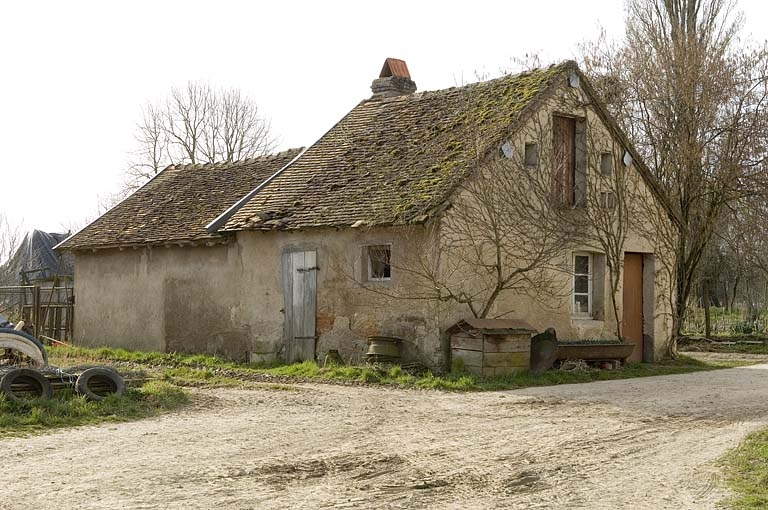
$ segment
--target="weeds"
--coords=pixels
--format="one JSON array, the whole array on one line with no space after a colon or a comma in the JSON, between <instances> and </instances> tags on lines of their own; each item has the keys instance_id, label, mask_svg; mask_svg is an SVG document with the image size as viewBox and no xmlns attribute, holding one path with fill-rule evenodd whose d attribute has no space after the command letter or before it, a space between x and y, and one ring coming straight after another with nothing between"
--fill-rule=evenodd
<instances>
[{"instance_id":1,"label":"weeds","mask_svg":"<svg viewBox=\"0 0 768 510\"><path fill-rule=\"evenodd\" d=\"M130 388L123 396L111 396L97 402L89 401L69 390L57 393L53 399L37 399L17 402L10 400L0 393L0 437L21 436L48 429L106 422L130 421L151 416L177 408L189 402L189 396L180 388L163 381L149 381L140 388Z\"/></svg>"},{"instance_id":2,"label":"weeds","mask_svg":"<svg viewBox=\"0 0 768 510\"><path fill-rule=\"evenodd\" d=\"M724 466L727 483L736 495L728 501L732 508L741 510L752 509L763 509L768 508L768 428L748 436L742 444L723 458L722 462Z\"/></svg>"},{"instance_id":3,"label":"weeds","mask_svg":"<svg viewBox=\"0 0 768 510\"><path fill-rule=\"evenodd\" d=\"M484 377L458 371L442 375L427 372L422 374L410 374L400 366L380 365L351 366L331 365L323 367L312 361L283 365L272 365L237 363L203 355L189 355L133 352L120 349L92 349L57 347L50 349L49 356L55 360L146 363L165 381L184 386L201 386L214 387L243 385L244 381L257 380L261 376L301 381L334 381L453 391L483 391L513 389L526 387L586 382L603 380L674 374L733 367L740 364L732 362L703 362L682 356L679 360L653 364L632 364L620 370L594 370L579 372L571 372L552 370L537 376L524 372L506 376Z\"/></svg>"}]
</instances>

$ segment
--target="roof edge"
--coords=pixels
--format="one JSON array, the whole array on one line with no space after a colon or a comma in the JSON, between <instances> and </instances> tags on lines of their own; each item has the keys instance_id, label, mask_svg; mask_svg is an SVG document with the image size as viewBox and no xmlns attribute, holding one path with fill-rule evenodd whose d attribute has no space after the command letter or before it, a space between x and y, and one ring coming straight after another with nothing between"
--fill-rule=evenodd
<instances>
[{"instance_id":1,"label":"roof edge","mask_svg":"<svg viewBox=\"0 0 768 510\"><path fill-rule=\"evenodd\" d=\"M604 104L600 96L592 86L589 79L578 66L574 61L573 63L573 70L578 74L581 81L581 85L593 101L593 106L601 119L619 140L632 157L634 165L647 185L650 187L652 193L667 213L670 219L679 227L683 224L674 209L661 189L661 185L634 146L634 145Z\"/></svg>"},{"instance_id":2,"label":"roof edge","mask_svg":"<svg viewBox=\"0 0 768 510\"><path fill-rule=\"evenodd\" d=\"M260 184L256 188L252 190L208 224L204 228L210 233L218 233L219 229L223 227L232 216L259 191L278 176L305 153L308 148L304 148L293 158L285 165L279 169Z\"/></svg>"},{"instance_id":3,"label":"roof edge","mask_svg":"<svg viewBox=\"0 0 768 510\"><path fill-rule=\"evenodd\" d=\"M263 188L287 169L305 153L313 147L345 119L346 119L355 108L367 101L367 99L359 102L354 106L310 145L304 148L297 156L254 189L206 226L206 230L211 233L224 231L229 232L233 232L247 230L251 229L240 227L224 229L228 221Z\"/></svg>"},{"instance_id":4,"label":"roof edge","mask_svg":"<svg viewBox=\"0 0 768 510\"><path fill-rule=\"evenodd\" d=\"M174 165L168 165L162 170L158 172L146 182L121 199L121 200L73 233L61 242L54 246L52 250L56 251L60 249L67 250L71 250L78 249L75 247L69 247L63 246L67 243L104 216L120 206L121 204L131 196L149 184L169 169L173 169Z\"/></svg>"},{"instance_id":5,"label":"roof edge","mask_svg":"<svg viewBox=\"0 0 768 510\"><path fill-rule=\"evenodd\" d=\"M85 245L66 249L73 252L93 252L111 249L118 249L122 250L129 249L135 249L159 247L177 247L196 246L200 247L204 246L225 245L232 242L231 236L225 236L219 233L219 237L213 237L200 239L184 238L160 241L104 244L96 245Z\"/></svg>"}]
</instances>

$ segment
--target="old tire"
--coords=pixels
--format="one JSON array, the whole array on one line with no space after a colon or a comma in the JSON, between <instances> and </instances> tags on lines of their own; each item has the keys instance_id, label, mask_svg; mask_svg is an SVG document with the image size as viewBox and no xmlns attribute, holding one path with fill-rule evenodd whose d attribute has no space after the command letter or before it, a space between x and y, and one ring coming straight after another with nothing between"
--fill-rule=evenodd
<instances>
[{"instance_id":1,"label":"old tire","mask_svg":"<svg viewBox=\"0 0 768 510\"><path fill-rule=\"evenodd\" d=\"M8 399L15 401L20 401L37 398L43 398L47 399L52 397L53 391L50 382L41 374L35 370L24 368L14 368L4 374L0 380L0 391L5 394Z\"/></svg>"},{"instance_id":2,"label":"old tire","mask_svg":"<svg viewBox=\"0 0 768 510\"><path fill-rule=\"evenodd\" d=\"M5 349L10 349L18 351L27 356L32 360L35 365L41 367L47 365L48 360L46 351L42 343L34 337L24 332L6 328L0 328L0 350Z\"/></svg>"},{"instance_id":3,"label":"old tire","mask_svg":"<svg viewBox=\"0 0 768 510\"><path fill-rule=\"evenodd\" d=\"M104 367L93 367L87 369L80 374L75 383L75 391L79 394L85 396L88 400L99 401L111 395L121 395L125 393L125 384L123 378L114 370Z\"/></svg>"}]
</instances>

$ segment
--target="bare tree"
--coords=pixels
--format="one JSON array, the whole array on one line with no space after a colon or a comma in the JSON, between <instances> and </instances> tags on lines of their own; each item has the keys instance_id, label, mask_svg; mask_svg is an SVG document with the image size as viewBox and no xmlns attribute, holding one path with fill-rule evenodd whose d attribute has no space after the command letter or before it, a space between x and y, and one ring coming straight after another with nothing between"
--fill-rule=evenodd
<instances>
[{"instance_id":1,"label":"bare tree","mask_svg":"<svg viewBox=\"0 0 768 510\"><path fill-rule=\"evenodd\" d=\"M408 285L391 288L360 282L368 290L394 298L420 300L463 306L472 316L480 318L504 316L512 311L498 306L500 299L509 294L526 295L544 306L556 308L572 292L569 285L564 285L563 273L571 273L569 254L576 246L583 246L588 222L583 213L585 203L579 201L564 178L568 148L552 144L554 128L552 115L534 115L518 139L505 142L488 152L487 141L473 132L463 143L463 150L475 170L458 184L451 195L449 208L423 226L401 227L398 242L402 248L392 257L387 249L370 256L383 266L391 266Z\"/></svg>"},{"instance_id":2,"label":"bare tree","mask_svg":"<svg viewBox=\"0 0 768 510\"><path fill-rule=\"evenodd\" d=\"M136 140L138 148L126 173L126 190L132 191L170 164L205 163L237 160L267 154L275 148L276 142L270 131L270 123L261 115L255 102L234 89L220 90L203 83L189 83L186 87L172 89L170 97L160 104L149 104L144 107L142 120L137 126Z\"/></svg>"},{"instance_id":3,"label":"bare tree","mask_svg":"<svg viewBox=\"0 0 768 510\"><path fill-rule=\"evenodd\" d=\"M671 209L674 222L650 213L647 218L663 250L674 255L670 260L661 259L668 278L674 282L673 294L668 297L673 313L673 337L668 349L668 356L677 356L676 345L689 299L695 287L696 273L707 245L711 241L720 217L731 203L749 196L762 189L766 141L766 113L768 54L764 48L742 48L737 37L742 21L733 11L733 3L725 0L628 0L626 36L622 44L611 46L602 41L586 48L585 67L594 74L602 95L633 140L656 177Z\"/></svg>"},{"instance_id":4,"label":"bare tree","mask_svg":"<svg viewBox=\"0 0 768 510\"><path fill-rule=\"evenodd\" d=\"M584 234L586 243L605 257L605 263L610 291L610 302L616 327L617 338L623 338L619 300L625 245L631 231L642 232L637 220L641 215L642 194L639 185L639 175L627 176L627 168L621 161L623 148L618 146L612 141L608 143L591 139L589 145L592 161L590 166L593 170L587 183L586 203L581 220L587 222L581 230Z\"/></svg>"},{"instance_id":5,"label":"bare tree","mask_svg":"<svg viewBox=\"0 0 768 510\"><path fill-rule=\"evenodd\" d=\"M17 275L11 274L12 269L8 263L19 247L23 238L23 234L20 226L11 224L5 214L0 211L0 285L6 285L16 280Z\"/></svg>"}]
</instances>

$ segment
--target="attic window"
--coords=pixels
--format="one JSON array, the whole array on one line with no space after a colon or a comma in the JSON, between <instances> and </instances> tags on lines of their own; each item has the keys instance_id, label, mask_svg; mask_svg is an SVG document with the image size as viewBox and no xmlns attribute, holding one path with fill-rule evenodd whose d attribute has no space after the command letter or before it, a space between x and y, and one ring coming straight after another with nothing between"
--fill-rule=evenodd
<instances>
[{"instance_id":1,"label":"attic window","mask_svg":"<svg viewBox=\"0 0 768 510\"><path fill-rule=\"evenodd\" d=\"M539 162L538 145L535 143L525 143L525 167L533 167L537 166Z\"/></svg>"},{"instance_id":2,"label":"attic window","mask_svg":"<svg viewBox=\"0 0 768 510\"><path fill-rule=\"evenodd\" d=\"M624 165L628 167L632 164L633 160L632 156L631 155L628 151L625 151L624 155L622 160Z\"/></svg>"},{"instance_id":3,"label":"attic window","mask_svg":"<svg viewBox=\"0 0 768 510\"><path fill-rule=\"evenodd\" d=\"M611 152L605 152L601 154L600 165L601 174L604 176L611 176L613 172L613 158Z\"/></svg>"},{"instance_id":4,"label":"attic window","mask_svg":"<svg viewBox=\"0 0 768 510\"><path fill-rule=\"evenodd\" d=\"M389 281L391 278L391 245L371 245L365 247L365 257L367 264L367 281Z\"/></svg>"}]
</instances>

